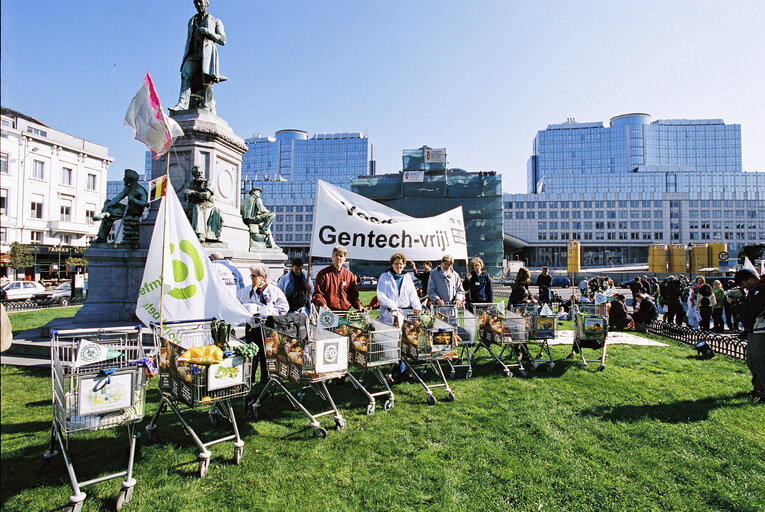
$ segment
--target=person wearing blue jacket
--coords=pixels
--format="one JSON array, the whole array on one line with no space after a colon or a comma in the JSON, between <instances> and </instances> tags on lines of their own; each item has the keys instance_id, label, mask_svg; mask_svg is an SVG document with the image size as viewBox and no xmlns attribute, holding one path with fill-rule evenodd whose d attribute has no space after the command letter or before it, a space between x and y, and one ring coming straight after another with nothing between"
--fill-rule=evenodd
<instances>
[{"instance_id":1,"label":"person wearing blue jacket","mask_svg":"<svg viewBox=\"0 0 765 512\"><path fill-rule=\"evenodd\" d=\"M493 303L493 291L492 282L490 277L484 268L484 264L481 258L475 256L470 262L470 266L472 270L467 283L467 307L472 310L472 304L489 303Z\"/></svg>"}]
</instances>

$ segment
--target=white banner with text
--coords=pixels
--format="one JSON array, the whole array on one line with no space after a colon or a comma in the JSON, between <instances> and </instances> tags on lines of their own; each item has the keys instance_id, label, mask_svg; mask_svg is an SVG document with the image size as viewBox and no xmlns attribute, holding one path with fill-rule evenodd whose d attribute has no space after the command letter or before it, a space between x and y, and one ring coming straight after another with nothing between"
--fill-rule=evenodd
<instances>
[{"instance_id":1,"label":"white banner with text","mask_svg":"<svg viewBox=\"0 0 765 512\"><path fill-rule=\"evenodd\" d=\"M377 261L387 261L394 252L401 252L410 260L439 260L443 254L451 254L454 259L467 259L467 249L462 206L433 217L421 218L411 217L364 197L319 180L314 213L310 255L316 257L331 257L333 246L344 245L347 249L349 259Z\"/></svg>"}]
</instances>

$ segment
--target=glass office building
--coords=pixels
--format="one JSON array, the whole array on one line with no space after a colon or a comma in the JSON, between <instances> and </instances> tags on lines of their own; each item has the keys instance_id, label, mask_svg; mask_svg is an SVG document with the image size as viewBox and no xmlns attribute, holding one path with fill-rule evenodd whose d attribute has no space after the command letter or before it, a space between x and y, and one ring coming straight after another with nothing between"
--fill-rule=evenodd
<instances>
[{"instance_id":1,"label":"glass office building","mask_svg":"<svg viewBox=\"0 0 765 512\"><path fill-rule=\"evenodd\" d=\"M743 245L765 243L765 172L743 172L741 162L740 125L726 124L721 120L650 120L650 115L640 113L614 117L607 128L601 123L579 123L571 119L538 132L533 143L533 153L527 163L527 194L504 194L504 229L528 245L518 248L531 265L565 266L566 240L581 240L583 266L647 263L648 246L652 244L725 242L733 254Z\"/></svg>"},{"instance_id":2,"label":"glass office building","mask_svg":"<svg viewBox=\"0 0 765 512\"><path fill-rule=\"evenodd\" d=\"M277 244L286 250L290 256L307 256L309 247L313 217L314 199L318 179L349 190L352 178L373 174L374 163L371 159L371 148L367 134L356 132L317 134L310 137L306 131L289 129L276 132L274 137L257 135L245 140L248 150L243 157L241 194L243 199L254 187L262 189L264 204L277 215L272 228Z\"/></svg>"}]
</instances>

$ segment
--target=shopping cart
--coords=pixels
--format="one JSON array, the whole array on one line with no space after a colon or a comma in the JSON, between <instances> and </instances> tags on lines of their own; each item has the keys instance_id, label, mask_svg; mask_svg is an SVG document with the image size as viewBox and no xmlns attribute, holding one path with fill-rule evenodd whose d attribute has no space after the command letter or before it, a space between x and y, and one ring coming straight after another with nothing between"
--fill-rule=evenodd
<instances>
[{"instance_id":1,"label":"shopping cart","mask_svg":"<svg viewBox=\"0 0 765 512\"><path fill-rule=\"evenodd\" d=\"M272 388L277 387L284 392L291 405L309 417L314 436L320 438L326 438L327 432L317 420L328 415L334 415L336 429L341 430L345 428L346 422L339 411L326 385L328 380L345 376L347 372L348 348L348 341L345 337L310 324L301 328L296 325L294 332L286 333L261 323L262 332L266 354L266 369L269 379L255 401L249 405L253 419L259 420L262 402ZM331 409L313 414L303 405L302 401L308 388L323 400L329 402ZM294 395L285 384L291 382L300 386ZM303 338L299 337L301 332L307 333Z\"/></svg>"},{"instance_id":2,"label":"shopping cart","mask_svg":"<svg viewBox=\"0 0 765 512\"><path fill-rule=\"evenodd\" d=\"M509 377L513 376L511 368L517 368L521 376L526 376L527 372L523 364L523 359L532 360L528 347L529 333L529 318L526 313L504 312L504 303L479 303L473 305L474 313L477 319L478 327L478 343L473 352L473 359L481 348L485 348L489 353L502 368L505 375ZM501 349L498 354L492 349L492 345L498 345Z\"/></svg>"},{"instance_id":3,"label":"shopping cart","mask_svg":"<svg viewBox=\"0 0 765 512\"><path fill-rule=\"evenodd\" d=\"M605 362L607 355L607 336L608 332L607 309L606 304L593 305L587 304L577 305L574 314L574 337L572 351L567 358L572 358L576 352L581 355L582 362L579 368L586 368L588 362L600 362L598 370L601 371L605 369ZM597 350L601 350L600 358L596 359L586 359L583 352L582 348L587 348Z\"/></svg>"},{"instance_id":4,"label":"shopping cart","mask_svg":"<svg viewBox=\"0 0 765 512\"><path fill-rule=\"evenodd\" d=\"M512 306L512 311L528 318L528 339L530 344L535 344L539 345L539 351L536 357L532 355L530 349L528 354L530 358L531 370L534 371L541 365L546 364L547 373L551 373L555 365L553 361L549 344L549 340L554 338L557 327L557 319L550 309L545 310L544 305L536 304L518 304ZM543 357L546 353L547 357Z\"/></svg>"},{"instance_id":5,"label":"shopping cart","mask_svg":"<svg viewBox=\"0 0 765 512\"><path fill-rule=\"evenodd\" d=\"M475 316L463 306L453 305L445 305L443 306L433 305L432 309L433 313L437 318L446 322L456 328L456 340L458 348L458 354L454 361L450 359L446 360L451 369L450 376L451 380L456 377L456 370L462 368L467 368L465 378L468 379L472 376L472 366L471 349L475 346L477 333L477 325Z\"/></svg>"},{"instance_id":6,"label":"shopping cart","mask_svg":"<svg viewBox=\"0 0 765 512\"><path fill-rule=\"evenodd\" d=\"M348 363L362 369L362 374L358 379L349 371L348 376L355 388L361 391L369 400L366 411L368 415L374 414L376 407L376 397L387 397L383 403L384 410L389 410L394 406L395 398L381 367L397 364L401 358L401 329L391 325L383 323L371 318L367 313L357 312L333 312L329 325L337 325L329 329L334 332L348 337ZM371 373L385 388L385 391L371 392L363 385L363 380L367 373ZM322 317L320 316L318 325L322 325Z\"/></svg>"},{"instance_id":7,"label":"shopping cart","mask_svg":"<svg viewBox=\"0 0 765 512\"><path fill-rule=\"evenodd\" d=\"M136 446L139 435L136 431L136 425L143 419L145 406L146 369L152 367L145 357L141 335L141 326L95 329L53 330L51 342L51 372L53 417L49 451L44 455L47 460L57 455L56 442L61 451L74 493L69 499L68 512L80 511L86 495L81 488L97 483L123 477L122 487L116 499L116 509L120 509L131 500L136 481L132 474ZM82 482L78 481L67 451L69 436L76 433L115 428L123 425L127 427L129 438L128 470Z\"/></svg>"},{"instance_id":8,"label":"shopping cart","mask_svg":"<svg viewBox=\"0 0 765 512\"><path fill-rule=\"evenodd\" d=\"M434 405L437 401L431 389L444 386L445 400L449 402L454 401L454 396L446 378L440 362L457 356L456 328L437 318L429 312L418 313L406 312L402 324L402 338L401 349L405 364L412 374L426 390L426 398L428 405ZM427 385L420 374L413 367L413 363L423 363L435 372L442 382L441 384Z\"/></svg>"},{"instance_id":9,"label":"shopping cart","mask_svg":"<svg viewBox=\"0 0 765 512\"><path fill-rule=\"evenodd\" d=\"M233 440L235 464L239 464L242 458L244 442L240 436L231 400L246 395L250 389L251 362L241 356L225 357L221 363L207 365L186 363L178 360L187 350L197 347L207 347L215 344L211 328L211 320L168 322L152 325L155 347L159 354L159 380L160 404L146 429L150 441L155 442L159 440L157 425L159 415L169 407L177 417L185 431L199 448L198 477L203 478L208 472L211 453L208 448L213 445ZM180 405L193 409L200 407L209 407L208 414L211 422L217 426L219 416L223 416L231 423L233 434L209 441L203 442L181 412ZM242 343L231 334L228 343L231 349Z\"/></svg>"}]
</instances>

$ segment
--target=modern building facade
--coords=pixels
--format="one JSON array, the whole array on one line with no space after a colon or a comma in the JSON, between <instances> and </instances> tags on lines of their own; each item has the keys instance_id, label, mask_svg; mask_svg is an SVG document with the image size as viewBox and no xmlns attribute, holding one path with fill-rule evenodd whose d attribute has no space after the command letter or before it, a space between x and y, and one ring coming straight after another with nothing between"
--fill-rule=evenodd
<instances>
[{"instance_id":1,"label":"modern building facade","mask_svg":"<svg viewBox=\"0 0 765 512\"><path fill-rule=\"evenodd\" d=\"M446 169L446 149L433 150L425 146L415 150L403 150L403 172L354 179L351 185L352 191L408 215L419 218L434 216L461 206L463 210L469 258L477 256L483 260L487 271L496 278L503 273L503 242L502 221L503 205L501 176L492 171L482 172L467 172L461 169ZM378 275L388 266L386 262L359 262L353 261L354 272L369 275ZM466 262L461 262L459 272L464 275ZM433 263L440 261L440 254Z\"/></svg>"},{"instance_id":2,"label":"modern building facade","mask_svg":"<svg viewBox=\"0 0 765 512\"><path fill-rule=\"evenodd\" d=\"M106 197L108 167L113 161L105 147L56 130L34 118L10 109L2 108L2 144L0 152L0 242L4 263L11 243L16 242L26 245L34 245L34 253L37 261L34 269L29 269L31 278L45 278L56 277L62 272L59 263L61 254L80 253L97 234L98 226L92 218L101 208ZM4 267L2 272L9 275L12 270Z\"/></svg>"},{"instance_id":3,"label":"modern building facade","mask_svg":"<svg viewBox=\"0 0 765 512\"><path fill-rule=\"evenodd\" d=\"M242 170L242 198L246 196L252 188L260 188L265 206L276 214L272 230L277 243L291 256L307 256L309 248L313 218L314 200L318 179L346 189L350 189L351 179L374 173L374 162L371 158L371 146L367 135L359 132L351 132L308 135L304 130L279 130L273 137L256 135L245 140L248 150L243 157Z\"/></svg>"},{"instance_id":4,"label":"modern building facade","mask_svg":"<svg viewBox=\"0 0 765 512\"><path fill-rule=\"evenodd\" d=\"M578 123L573 120L551 125L537 133L527 167L527 194L504 194L504 230L528 244L519 253L533 265L566 266L566 240L581 240L583 266L647 263L649 244L725 242L733 255L740 246L765 242L765 172L742 172L740 125L726 124L721 120L650 120L649 114L624 114L612 118L608 127L600 123Z\"/></svg>"}]
</instances>

